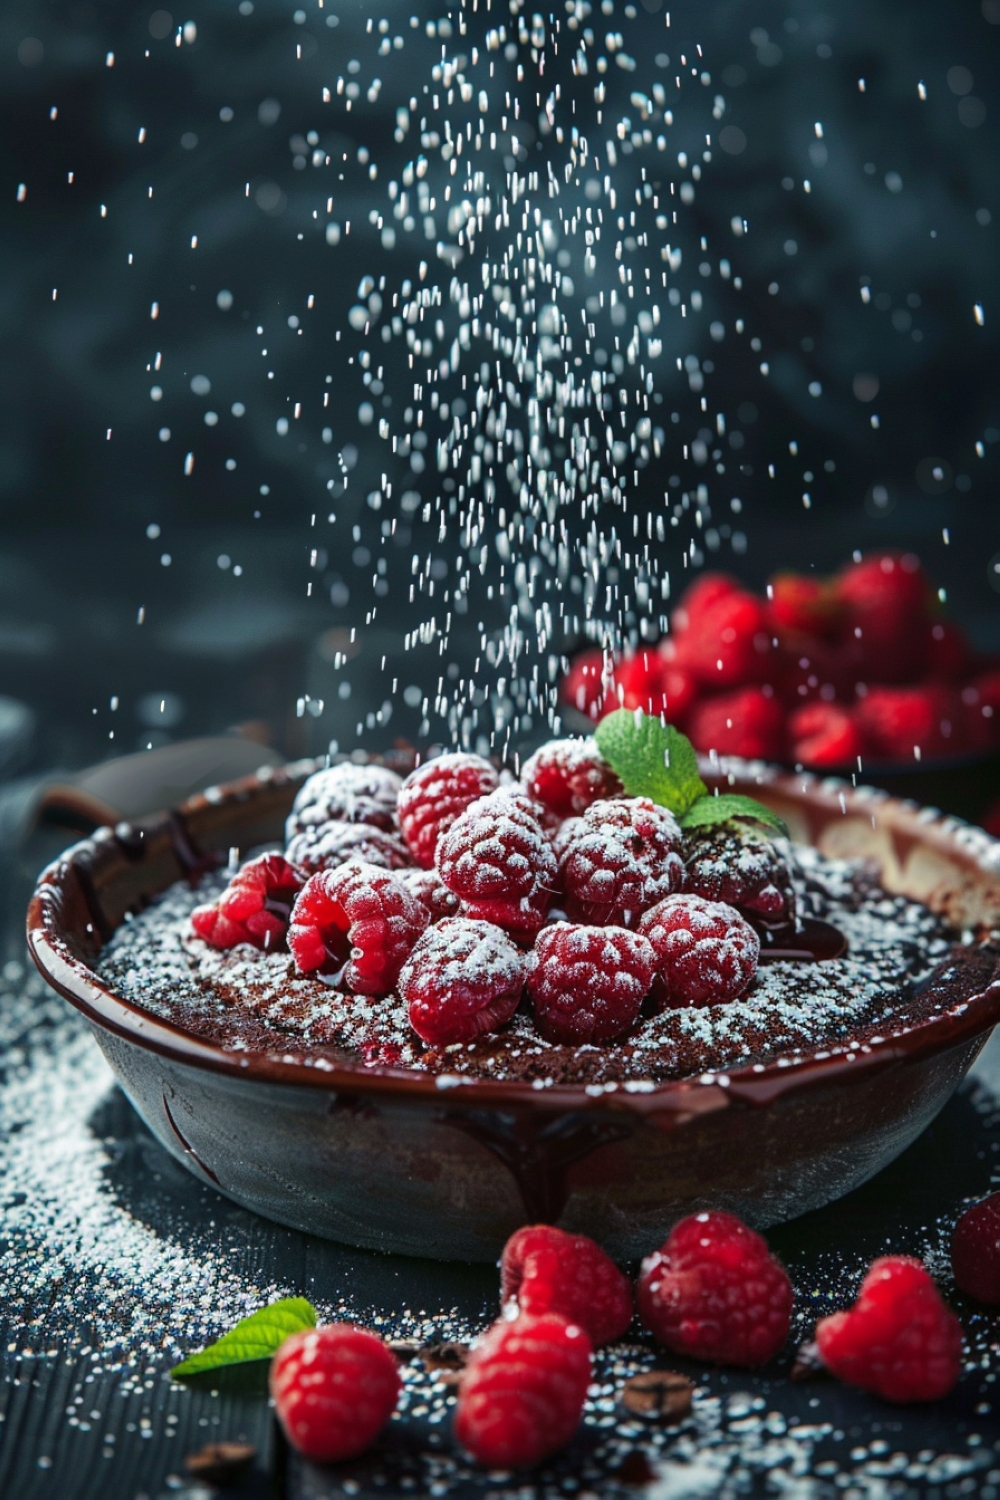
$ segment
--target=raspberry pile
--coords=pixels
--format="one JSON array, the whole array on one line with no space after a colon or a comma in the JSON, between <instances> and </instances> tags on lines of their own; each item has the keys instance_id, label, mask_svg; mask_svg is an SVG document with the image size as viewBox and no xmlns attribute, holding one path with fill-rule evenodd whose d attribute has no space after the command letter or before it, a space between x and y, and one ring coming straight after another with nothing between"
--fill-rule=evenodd
<instances>
[{"instance_id":1,"label":"raspberry pile","mask_svg":"<svg viewBox=\"0 0 1000 1500\"><path fill-rule=\"evenodd\" d=\"M661 715L686 732L700 751L788 762L812 767L856 770L858 757L866 764L911 764L914 760L972 755L1000 748L1000 668L995 660L976 656L959 627L944 616L935 590L915 555L886 552L860 558L829 579L791 574L776 575L761 599L724 574L705 574L687 591L671 618L671 633L658 644L617 660L590 649L574 659L560 689L565 702L596 721L619 706Z\"/></svg>"},{"instance_id":2,"label":"raspberry pile","mask_svg":"<svg viewBox=\"0 0 1000 1500\"><path fill-rule=\"evenodd\" d=\"M641 1323L659 1347L696 1363L757 1369L780 1358L788 1343L794 1298L791 1280L762 1237L729 1212L707 1210L679 1221L659 1250L643 1260L635 1288L595 1240L545 1224L523 1226L508 1239L501 1260L500 1316L474 1343L455 1380L454 1436L473 1459L490 1470L521 1470L534 1467L569 1444L580 1425L591 1381L594 1351L627 1336L636 1310ZM906 1256L886 1256L871 1264L854 1307L818 1320L811 1358L844 1381L896 1403L935 1401L949 1394L961 1376L962 1330L922 1262ZM337 1323L293 1335L282 1344L272 1361L270 1384L279 1420L294 1448L320 1463L356 1456L373 1443L396 1407L402 1384L396 1357L376 1335L350 1324ZM995 1246L995 1219L991 1211L989 1241Z\"/></svg>"},{"instance_id":3,"label":"raspberry pile","mask_svg":"<svg viewBox=\"0 0 1000 1500\"><path fill-rule=\"evenodd\" d=\"M397 1007L426 1048L450 1048L502 1029L521 1007L543 1039L564 1046L607 1046L630 1036L662 1008L727 1004L745 995L754 982L761 946L747 916L778 922L794 920L794 896L789 868L769 839L743 825L721 825L684 835L673 813L647 798L627 795L592 738L549 741L526 762L519 781L470 752L445 753L416 768L404 781L385 767L347 762L319 771L301 786L288 820L286 850L245 864L216 902L193 913L194 933L213 947L288 948L298 974L323 976L325 984Z\"/></svg>"}]
</instances>

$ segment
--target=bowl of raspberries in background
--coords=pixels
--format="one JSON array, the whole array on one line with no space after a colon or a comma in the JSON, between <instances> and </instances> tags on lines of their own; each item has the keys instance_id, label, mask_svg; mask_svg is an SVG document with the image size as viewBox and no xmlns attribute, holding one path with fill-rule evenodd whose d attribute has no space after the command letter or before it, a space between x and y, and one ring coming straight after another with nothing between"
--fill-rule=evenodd
<instances>
[{"instance_id":1,"label":"bowl of raspberries in background","mask_svg":"<svg viewBox=\"0 0 1000 1500\"><path fill-rule=\"evenodd\" d=\"M671 632L658 642L620 657L590 647L574 656L560 688L569 724L596 722L619 706L662 714L685 730L700 753L765 760L824 773L847 775L1000 829L1000 803L993 802L1000 766L1000 661L977 654L959 625L946 615L927 573L913 553L883 552L856 558L830 578L791 572L775 575L761 596L726 574L704 573L687 589L671 617Z\"/></svg>"}]
</instances>

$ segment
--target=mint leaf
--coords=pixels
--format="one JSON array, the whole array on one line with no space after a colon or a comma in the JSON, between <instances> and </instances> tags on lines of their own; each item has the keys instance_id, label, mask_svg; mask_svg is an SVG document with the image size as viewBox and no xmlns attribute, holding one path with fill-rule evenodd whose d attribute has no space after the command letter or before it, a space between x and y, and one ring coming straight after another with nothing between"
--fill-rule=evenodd
<instances>
[{"instance_id":1,"label":"mint leaf","mask_svg":"<svg viewBox=\"0 0 1000 1500\"><path fill-rule=\"evenodd\" d=\"M754 799L738 794L721 794L701 796L680 818L681 826L686 830L694 828L708 827L738 819L754 822L784 836L788 836L788 830L782 819L770 809Z\"/></svg>"},{"instance_id":2,"label":"mint leaf","mask_svg":"<svg viewBox=\"0 0 1000 1500\"><path fill-rule=\"evenodd\" d=\"M317 1318L314 1307L305 1298L287 1298L278 1301L244 1318L227 1334L198 1353L185 1360L171 1371L172 1377L179 1380L222 1367L268 1358L274 1353L289 1335L316 1326Z\"/></svg>"},{"instance_id":3,"label":"mint leaf","mask_svg":"<svg viewBox=\"0 0 1000 1500\"><path fill-rule=\"evenodd\" d=\"M595 729L595 738L600 755L615 771L628 795L646 797L680 816L708 790L700 777L696 753L690 741L678 730L643 712L619 709L604 718Z\"/></svg>"}]
</instances>

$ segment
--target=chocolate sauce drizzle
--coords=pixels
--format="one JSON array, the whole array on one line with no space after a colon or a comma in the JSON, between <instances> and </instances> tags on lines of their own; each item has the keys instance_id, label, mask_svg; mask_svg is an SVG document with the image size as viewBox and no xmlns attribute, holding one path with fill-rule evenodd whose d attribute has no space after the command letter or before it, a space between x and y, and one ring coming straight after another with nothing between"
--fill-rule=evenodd
<instances>
[{"instance_id":1,"label":"chocolate sauce drizzle","mask_svg":"<svg viewBox=\"0 0 1000 1500\"><path fill-rule=\"evenodd\" d=\"M848 951L848 939L834 924L815 918L804 918L798 923L771 924L757 914L745 913L760 937L760 964L793 961L810 962L824 962L844 957Z\"/></svg>"}]
</instances>

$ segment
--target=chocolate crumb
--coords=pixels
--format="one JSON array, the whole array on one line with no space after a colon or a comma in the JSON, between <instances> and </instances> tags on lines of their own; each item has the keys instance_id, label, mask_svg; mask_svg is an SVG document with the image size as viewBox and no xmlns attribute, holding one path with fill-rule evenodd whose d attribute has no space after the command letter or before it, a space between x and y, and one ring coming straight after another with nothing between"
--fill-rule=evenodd
<instances>
[{"instance_id":1,"label":"chocolate crumb","mask_svg":"<svg viewBox=\"0 0 1000 1500\"><path fill-rule=\"evenodd\" d=\"M622 1405L632 1414L659 1418L668 1423L679 1423L691 1412L694 1389L693 1383L685 1376L675 1371L650 1370L635 1375L625 1382L621 1395Z\"/></svg>"},{"instance_id":2,"label":"chocolate crumb","mask_svg":"<svg viewBox=\"0 0 1000 1500\"><path fill-rule=\"evenodd\" d=\"M244 1442L222 1441L208 1444L197 1452L187 1456L184 1461L187 1472L196 1478L222 1487L235 1483L241 1479L249 1468L256 1454L255 1446Z\"/></svg>"},{"instance_id":3,"label":"chocolate crumb","mask_svg":"<svg viewBox=\"0 0 1000 1500\"><path fill-rule=\"evenodd\" d=\"M459 1385L469 1358L470 1346L464 1343L446 1341L424 1347L419 1356L425 1369L433 1375L441 1383L448 1385Z\"/></svg>"},{"instance_id":4,"label":"chocolate crumb","mask_svg":"<svg viewBox=\"0 0 1000 1500\"><path fill-rule=\"evenodd\" d=\"M822 1360L817 1343L813 1341L807 1341L801 1345L797 1351L790 1375L792 1381L800 1382L813 1379L825 1373L825 1367Z\"/></svg>"},{"instance_id":5,"label":"chocolate crumb","mask_svg":"<svg viewBox=\"0 0 1000 1500\"><path fill-rule=\"evenodd\" d=\"M656 1473L644 1451L636 1449L627 1454L615 1472L615 1477L629 1487L645 1487L656 1478Z\"/></svg>"}]
</instances>

